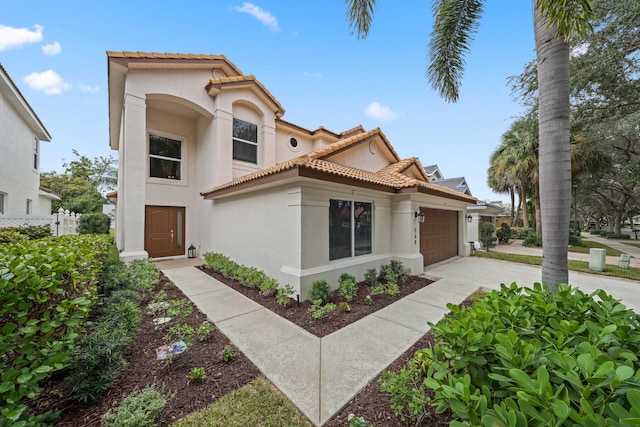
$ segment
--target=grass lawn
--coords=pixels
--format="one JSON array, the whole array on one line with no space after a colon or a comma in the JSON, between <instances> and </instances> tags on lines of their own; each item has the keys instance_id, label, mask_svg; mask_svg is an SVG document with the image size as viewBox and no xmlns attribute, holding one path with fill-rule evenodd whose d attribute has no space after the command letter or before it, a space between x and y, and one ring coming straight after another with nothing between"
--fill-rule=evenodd
<instances>
[{"instance_id":1,"label":"grass lawn","mask_svg":"<svg viewBox=\"0 0 640 427\"><path fill-rule=\"evenodd\" d=\"M583 246L569 246L569 251L573 252L588 253L591 248L601 248L606 250L606 256L620 256L623 252L613 248L601 243L593 241L583 240Z\"/></svg>"},{"instance_id":2,"label":"grass lawn","mask_svg":"<svg viewBox=\"0 0 640 427\"><path fill-rule=\"evenodd\" d=\"M601 272L589 269L589 263L584 261L568 260L568 266L569 270L578 271L602 275L629 279L636 280L640 280L640 269L631 267L628 269L622 269L613 265L606 265L605 270ZM542 265L542 257L538 256L510 254L506 253L476 251L473 255L479 257L503 260L507 261L516 262L533 265Z\"/></svg>"},{"instance_id":3,"label":"grass lawn","mask_svg":"<svg viewBox=\"0 0 640 427\"><path fill-rule=\"evenodd\" d=\"M637 243L625 241L618 241L626 245L633 246L639 248L640 248L640 243Z\"/></svg>"},{"instance_id":4,"label":"grass lawn","mask_svg":"<svg viewBox=\"0 0 640 427\"><path fill-rule=\"evenodd\" d=\"M307 419L291 402L264 377L260 377L254 381L220 398L205 409L191 414L171 425L171 427L227 426L288 426L313 427Z\"/></svg>"}]
</instances>

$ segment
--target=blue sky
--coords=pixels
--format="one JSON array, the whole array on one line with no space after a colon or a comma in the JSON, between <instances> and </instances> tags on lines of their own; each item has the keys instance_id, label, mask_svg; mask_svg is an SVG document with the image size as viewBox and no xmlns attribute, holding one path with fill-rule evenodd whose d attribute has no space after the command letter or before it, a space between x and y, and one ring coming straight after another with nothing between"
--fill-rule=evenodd
<instances>
[{"instance_id":1,"label":"blue sky","mask_svg":"<svg viewBox=\"0 0 640 427\"><path fill-rule=\"evenodd\" d=\"M521 74L525 64L535 58L531 1L488 0L476 38L466 59L466 70L459 102L448 103L432 90L424 76L432 21L430 1L379 1L368 39L358 40L350 33L343 0L312 2L296 0L210 1L185 0L180 2L136 0L132 1L21 0L3 3L0 18L0 61L51 134L53 142L42 144L41 170L62 171L62 163L73 159L72 148L89 157L118 155L108 147L107 50L211 54L224 54L246 74L254 74L287 109L283 119L312 130L322 126L338 133L361 124L367 129L380 127L402 158L417 156L425 166L437 163L446 178L465 176L474 196L482 200L507 200L509 196L493 194L485 182L490 155L500 143L501 137L522 109L512 98L506 77Z\"/></svg>"}]
</instances>

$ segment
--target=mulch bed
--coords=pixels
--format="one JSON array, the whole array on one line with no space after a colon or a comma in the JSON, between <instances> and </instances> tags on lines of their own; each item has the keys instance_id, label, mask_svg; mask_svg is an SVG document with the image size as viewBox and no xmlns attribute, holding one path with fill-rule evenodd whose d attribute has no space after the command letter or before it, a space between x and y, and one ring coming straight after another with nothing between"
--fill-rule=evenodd
<instances>
[{"instance_id":1,"label":"mulch bed","mask_svg":"<svg viewBox=\"0 0 640 427\"><path fill-rule=\"evenodd\" d=\"M279 304L273 296L262 296L258 289L245 287L239 282L225 278L222 274L216 272L205 266L198 266L199 269L284 318L299 326L318 337L324 337L354 322L387 306L410 294L434 282L424 277L409 276L399 283L400 294L396 296L381 294L370 296L374 304L370 305L365 304L365 297L371 293L364 282L359 283L358 293L349 304L350 312L344 312L338 306L335 311L326 314L322 319L313 319L308 310L311 306L311 302L293 300L285 306ZM332 300L337 306L340 301L346 301L335 292Z\"/></svg>"},{"instance_id":2,"label":"mulch bed","mask_svg":"<svg viewBox=\"0 0 640 427\"><path fill-rule=\"evenodd\" d=\"M90 404L81 404L72 399L71 385L64 383L64 371L57 373L44 384L44 391L29 403L33 413L42 413L59 409L63 412L53 425L67 427L100 426L102 414L119 404L122 398L133 391L155 383L170 399L158 419L158 425L164 427L192 412L202 409L218 398L246 384L262 374L241 351L237 351L235 359L229 363L222 362L218 355L229 342L228 338L216 329L209 341L201 343L194 336L193 345L187 351L175 357L170 364L156 359L156 349L165 343L163 338L166 330L157 328L152 322L152 317L143 312L140 330L126 354L127 364L122 370L116 382L103 397ZM412 276L400 285L400 295L393 297L386 295L372 295L374 305L368 305L363 302L369 291L362 283L357 297L350 303L351 312L344 312L339 309L319 320L313 319L308 311L311 303L292 301L286 306L279 305L275 298L261 296L258 290L245 287L233 280L229 280L205 267L196 267L241 293L319 337L323 337L380 309L432 283L429 279ZM332 420L324 425L333 427L350 425L347 418L350 413L363 417L375 426L407 426L416 424L401 421L391 412L388 395L381 393L376 377ZM426 347L433 340L428 332L388 368L397 373L413 355L416 350ZM187 298L176 286L164 286L171 281L164 278L156 287L156 292L164 289L168 299ZM421 426L445 426L450 420L448 414L438 415L433 414L422 422ZM182 321L196 329L207 317L194 306L191 315ZM196 367L204 367L207 377L204 383L191 383L187 377L190 370ZM144 301L142 306L146 307L149 301ZM336 296L336 303L342 300Z\"/></svg>"}]
</instances>

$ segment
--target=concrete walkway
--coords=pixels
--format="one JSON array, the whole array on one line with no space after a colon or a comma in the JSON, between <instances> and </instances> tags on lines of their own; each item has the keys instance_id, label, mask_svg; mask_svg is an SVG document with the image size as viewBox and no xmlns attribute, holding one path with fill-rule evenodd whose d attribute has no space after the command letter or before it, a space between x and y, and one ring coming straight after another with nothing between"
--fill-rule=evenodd
<instances>
[{"instance_id":1,"label":"concrete walkway","mask_svg":"<svg viewBox=\"0 0 640 427\"><path fill-rule=\"evenodd\" d=\"M410 347L429 330L426 322L438 322L448 311L446 303L459 303L480 286L498 290L500 283L510 283L514 281L523 286L529 286L541 279L540 267L472 257L455 259L428 269L424 274L438 281L359 321L321 339L277 315L195 268L181 266L179 261L158 263L159 267L258 368L277 387L316 425L322 425L333 416L372 379ZM570 282L589 292L601 288L626 302L628 306L637 310L640 306L640 294L637 282L587 274L570 272ZM189 265L203 261L189 260Z\"/></svg>"}]
</instances>

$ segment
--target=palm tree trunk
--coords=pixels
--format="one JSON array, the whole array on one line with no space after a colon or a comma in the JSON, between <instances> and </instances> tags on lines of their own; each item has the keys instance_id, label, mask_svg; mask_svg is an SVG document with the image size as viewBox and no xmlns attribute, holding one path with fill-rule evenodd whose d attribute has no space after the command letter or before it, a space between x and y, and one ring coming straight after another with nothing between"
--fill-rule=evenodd
<instances>
[{"instance_id":1,"label":"palm tree trunk","mask_svg":"<svg viewBox=\"0 0 640 427\"><path fill-rule=\"evenodd\" d=\"M527 194L525 186L521 186L520 191L522 203L523 221L523 225L525 229L528 229L530 225L529 224L528 210L527 199Z\"/></svg>"},{"instance_id":2,"label":"palm tree trunk","mask_svg":"<svg viewBox=\"0 0 640 427\"><path fill-rule=\"evenodd\" d=\"M510 189L511 209L511 227L517 226L516 222L515 213L515 192L512 186Z\"/></svg>"},{"instance_id":3,"label":"palm tree trunk","mask_svg":"<svg viewBox=\"0 0 640 427\"><path fill-rule=\"evenodd\" d=\"M540 13L536 4L534 12L534 29L537 58L537 68L539 92L539 176L543 245L542 284L548 285L551 292L556 292L559 284L568 282L568 252L569 222L571 195L571 173L569 115L570 110L569 95L569 45L563 40L555 37L548 29L548 20Z\"/></svg>"},{"instance_id":4,"label":"palm tree trunk","mask_svg":"<svg viewBox=\"0 0 640 427\"><path fill-rule=\"evenodd\" d=\"M536 229L536 233L538 234L542 234L542 219L541 215L540 196L540 188L538 184L536 184L535 187L535 207Z\"/></svg>"}]
</instances>

